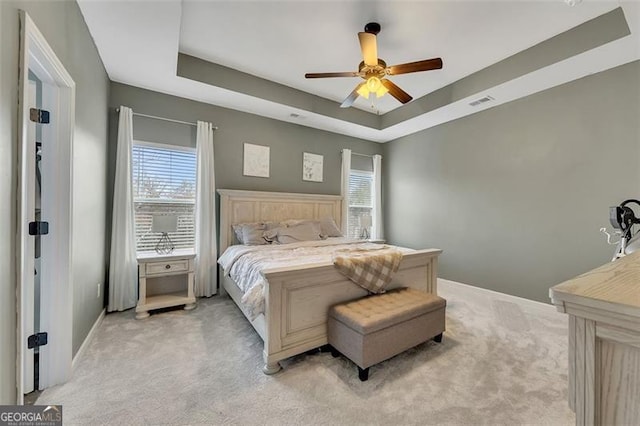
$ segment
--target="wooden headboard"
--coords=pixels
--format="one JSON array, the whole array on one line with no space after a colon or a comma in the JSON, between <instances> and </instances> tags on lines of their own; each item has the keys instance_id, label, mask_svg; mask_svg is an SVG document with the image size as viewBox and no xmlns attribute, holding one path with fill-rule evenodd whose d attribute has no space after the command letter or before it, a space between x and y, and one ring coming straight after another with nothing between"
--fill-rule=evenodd
<instances>
[{"instance_id":1,"label":"wooden headboard","mask_svg":"<svg viewBox=\"0 0 640 426\"><path fill-rule=\"evenodd\" d=\"M236 241L231 225L241 223L271 221L281 221L289 219L322 219L330 217L334 219L337 225L341 227L341 209L342 197L337 195L269 192L219 189L220 199L220 254Z\"/></svg>"}]
</instances>

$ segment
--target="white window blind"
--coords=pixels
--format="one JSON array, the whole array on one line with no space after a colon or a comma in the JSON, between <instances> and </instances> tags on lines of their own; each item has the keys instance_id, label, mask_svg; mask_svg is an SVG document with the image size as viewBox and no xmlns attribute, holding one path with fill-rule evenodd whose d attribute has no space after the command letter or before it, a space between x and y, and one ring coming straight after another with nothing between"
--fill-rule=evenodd
<instances>
[{"instance_id":1,"label":"white window blind","mask_svg":"<svg viewBox=\"0 0 640 426\"><path fill-rule=\"evenodd\" d=\"M364 215L372 215L373 209L373 172L351 170L349 182L349 207L348 230L348 237L355 238L359 238L362 233L362 229L360 225L360 217Z\"/></svg>"},{"instance_id":2,"label":"white window blind","mask_svg":"<svg viewBox=\"0 0 640 426\"><path fill-rule=\"evenodd\" d=\"M193 148L171 147L134 141L132 153L132 180L135 211L136 237L137 251L153 250L162 234L151 232L153 214L174 214L178 216L178 231L168 233L176 248L193 248L195 241L194 216L196 176L196 152Z\"/></svg>"}]
</instances>

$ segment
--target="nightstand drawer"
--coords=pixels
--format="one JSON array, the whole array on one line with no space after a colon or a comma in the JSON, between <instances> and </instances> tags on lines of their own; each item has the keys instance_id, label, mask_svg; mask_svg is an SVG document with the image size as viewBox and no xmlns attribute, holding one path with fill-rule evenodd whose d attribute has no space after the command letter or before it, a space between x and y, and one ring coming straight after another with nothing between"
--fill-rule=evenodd
<instances>
[{"instance_id":1,"label":"nightstand drawer","mask_svg":"<svg viewBox=\"0 0 640 426\"><path fill-rule=\"evenodd\" d=\"M163 275L180 272L184 272L189 270L189 259L183 260L178 260L162 262L152 262L146 263L146 275Z\"/></svg>"}]
</instances>

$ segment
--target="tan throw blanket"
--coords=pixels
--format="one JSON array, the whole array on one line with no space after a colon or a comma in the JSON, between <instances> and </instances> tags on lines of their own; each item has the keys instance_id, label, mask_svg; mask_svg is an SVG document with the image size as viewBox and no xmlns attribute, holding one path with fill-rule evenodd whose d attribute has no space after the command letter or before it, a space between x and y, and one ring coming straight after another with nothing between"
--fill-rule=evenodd
<instances>
[{"instance_id":1,"label":"tan throw blanket","mask_svg":"<svg viewBox=\"0 0 640 426\"><path fill-rule=\"evenodd\" d=\"M373 251L364 249L346 250L340 250L333 253L333 262L338 271L355 283L372 293L383 293L386 287L390 282L394 274L398 269L403 256L399 250L392 248L385 248Z\"/></svg>"}]
</instances>

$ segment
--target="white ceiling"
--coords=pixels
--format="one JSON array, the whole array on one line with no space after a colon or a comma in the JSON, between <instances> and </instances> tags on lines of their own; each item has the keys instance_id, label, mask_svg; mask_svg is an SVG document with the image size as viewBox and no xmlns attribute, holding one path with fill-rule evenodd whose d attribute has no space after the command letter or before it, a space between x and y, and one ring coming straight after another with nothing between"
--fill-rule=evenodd
<instances>
[{"instance_id":1,"label":"white ceiling","mask_svg":"<svg viewBox=\"0 0 640 426\"><path fill-rule=\"evenodd\" d=\"M111 80L282 120L377 141L387 141L482 109L470 109L465 99L382 130L375 129L328 117L176 76L177 53L181 52L335 101L337 107L358 82L358 78L304 79L305 72L355 71L361 59L357 35L368 21L377 21L383 26L378 39L378 55L390 65L435 57L443 57L444 67L440 70L390 77L393 81L417 99L622 5L632 35L521 77L488 91L496 100L490 107L596 72L638 59L640 55L640 10L638 2L598 1L585 0L572 8L562 1L371 1L172 1L114 1L78 0ZM371 102L360 98L355 106L367 111L383 114L401 106L392 96L384 96L371 108ZM293 111L303 116L297 121L289 116Z\"/></svg>"}]
</instances>

